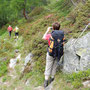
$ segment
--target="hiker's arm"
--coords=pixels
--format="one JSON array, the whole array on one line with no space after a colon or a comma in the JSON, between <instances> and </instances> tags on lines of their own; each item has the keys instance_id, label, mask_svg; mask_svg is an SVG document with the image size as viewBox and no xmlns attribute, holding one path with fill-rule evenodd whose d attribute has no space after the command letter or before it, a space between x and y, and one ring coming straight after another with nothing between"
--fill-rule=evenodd
<instances>
[{"instance_id":1,"label":"hiker's arm","mask_svg":"<svg viewBox=\"0 0 90 90\"><path fill-rule=\"evenodd\" d=\"M45 39L46 35L47 35L51 28L52 27L48 27L47 30L43 36L42 40L43 39Z\"/></svg>"}]
</instances>

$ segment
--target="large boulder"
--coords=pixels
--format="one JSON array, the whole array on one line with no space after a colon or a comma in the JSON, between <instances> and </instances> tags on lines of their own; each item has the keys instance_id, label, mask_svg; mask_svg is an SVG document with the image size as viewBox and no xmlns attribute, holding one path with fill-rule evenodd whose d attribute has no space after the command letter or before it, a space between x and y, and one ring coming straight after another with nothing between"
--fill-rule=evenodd
<instances>
[{"instance_id":1,"label":"large boulder","mask_svg":"<svg viewBox=\"0 0 90 90\"><path fill-rule=\"evenodd\" d=\"M26 56L24 66L28 66L26 65L30 62L32 62L32 54L30 53Z\"/></svg>"},{"instance_id":2,"label":"large boulder","mask_svg":"<svg viewBox=\"0 0 90 90\"><path fill-rule=\"evenodd\" d=\"M90 31L89 33L82 37L78 39L71 39L65 44L64 49L64 59L63 68L63 72L69 72L67 73L77 72L81 70L85 70L90 69Z\"/></svg>"},{"instance_id":3,"label":"large boulder","mask_svg":"<svg viewBox=\"0 0 90 90\"><path fill-rule=\"evenodd\" d=\"M13 67L15 67L18 60L20 61L21 59L21 54L19 54L16 58L12 59L10 59L9 67L13 69L15 68Z\"/></svg>"},{"instance_id":4,"label":"large boulder","mask_svg":"<svg viewBox=\"0 0 90 90\"><path fill-rule=\"evenodd\" d=\"M20 80L22 78L24 74L30 72L33 66L32 56L33 58L33 56L30 52L25 58L24 67L22 67L22 73L20 77Z\"/></svg>"}]
</instances>

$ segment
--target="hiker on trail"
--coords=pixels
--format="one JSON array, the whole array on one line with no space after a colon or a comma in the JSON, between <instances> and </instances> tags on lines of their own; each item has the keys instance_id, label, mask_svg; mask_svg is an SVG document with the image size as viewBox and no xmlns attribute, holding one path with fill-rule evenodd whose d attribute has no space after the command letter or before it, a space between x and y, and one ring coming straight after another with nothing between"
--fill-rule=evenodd
<instances>
[{"instance_id":1,"label":"hiker on trail","mask_svg":"<svg viewBox=\"0 0 90 90\"><path fill-rule=\"evenodd\" d=\"M64 32L61 30L59 30L60 26L61 25L57 22L53 24L52 27L49 27L44 35L42 39L47 40L48 40L48 46L46 58L46 62L45 73L44 72L45 76L44 87L45 89L48 85L50 83L54 80L56 72L56 69L58 65L60 59L63 54L63 46Z\"/></svg>"},{"instance_id":2,"label":"hiker on trail","mask_svg":"<svg viewBox=\"0 0 90 90\"><path fill-rule=\"evenodd\" d=\"M11 36L11 34L13 29L9 24L8 30L10 38Z\"/></svg>"},{"instance_id":3,"label":"hiker on trail","mask_svg":"<svg viewBox=\"0 0 90 90\"><path fill-rule=\"evenodd\" d=\"M16 26L14 30L15 34L15 36L18 40L19 31L19 28Z\"/></svg>"}]
</instances>

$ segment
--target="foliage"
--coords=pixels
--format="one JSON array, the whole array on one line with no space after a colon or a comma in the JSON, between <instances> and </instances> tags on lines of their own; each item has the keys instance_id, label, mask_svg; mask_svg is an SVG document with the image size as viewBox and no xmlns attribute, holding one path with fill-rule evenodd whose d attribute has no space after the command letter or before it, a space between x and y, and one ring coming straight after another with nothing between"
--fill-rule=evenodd
<instances>
[{"instance_id":1,"label":"foliage","mask_svg":"<svg viewBox=\"0 0 90 90\"><path fill-rule=\"evenodd\" d=\"M7 61L0 61L0 77L4 75L5 75L8 70L8 67L7 66L9 62L9 60L5 60Z\"/></svg>"},{"instance_id":2,"label":"foliage","mask_svg":"<svg viewBox=\"0 0 90 90\"><path fill-rule=\"evenodd\" d=\"M0 3L0 28L4 25L8 23L8 22L12 22L13 20L17 20L23 17L23 11L25 7L27 12L28 11L27 13L30 13L35 7L45 5L46 2L47 4L46 0L33 0L35 1L31 0L26 0L26 5L23 4L25 4L25 0L8 0L10 1L5 0L1 0ZM5 8L6 7L8 8Z\"/></svg>"},{"instance_id":3,"label":"foliage","mask_svg":"<svg viewBox=\"0 0 90 90\"><path fill-rule=\"evenodd\" d=\"M80 83L82 82L84 78L89 77L90 77L90 69L86 70L88 71L81 71L77 73L72 73L72 74L67 76L68 82L71 82L72 84L75 88L78 88L83 85Z\"/></svg>"},{"instance_id":4,"label":"foliage","mask_svg":"<svg viewBox=\"0 0 90 90\"><path fill-rule=\"evenodd\" d=\"M77 7L76 7L64 18L65 17L61 18L61 23L62 21L61 26L64 27L67 31L68 32L70 31L72 33L69 33L65 36L68 38L72 38L71 37L77 38L78 36L89 22L89 18L88 20L89 16L89 10L90 4L89 0L87 0L87 2L83 5L82 3L78 3ZM85 35L88 31L89 32L89 28L87 29Z\"/></svg>"},{"instance_id":5,"label":"foliage","mask_svg":"<svg viewBox=\"0 0 90 90\"><path fill-rule=\"evenodd\" d=\"M60 17L65 16L70 12L72 8L70 7L72 7L71 2L70 2L67 0L58 0L58 1L51 5L50 3L50 8L55 10L52 10L57 12L57 13Z\"/></svg>"},{"instance_id":6,"label":"foliage","mask_svg":"<svg viewBox=\"0 0 90 90\"><path fill-rule=\"evenodd\" d=\"M30 17L35 16L40 14L44 11L44 7L35 7L30 14Z\"/></svg>"},{"instance_id":7,"label":"foliage","mask_svg":"<svg viewBox=\"0 0 90 90\"><path fill-rule=\"evenodd\" d=\"M72 84L74 88L78 88L83 86L81 82L79 81L76 81L72 82Z\"/></svg>"}]
</instances>

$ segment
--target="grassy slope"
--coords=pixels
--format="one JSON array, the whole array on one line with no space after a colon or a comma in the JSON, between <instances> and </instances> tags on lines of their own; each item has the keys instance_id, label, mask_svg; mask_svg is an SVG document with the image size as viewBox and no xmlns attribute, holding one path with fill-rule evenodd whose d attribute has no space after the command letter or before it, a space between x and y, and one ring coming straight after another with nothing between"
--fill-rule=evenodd
<instances>
[{"instance_id":1,"label":"grassy slope","mask_svg":"<svg viewBox=\"0 0 90 90\"><path fill-rule=\"evenodd\" d=\"M44 77L43 72L44 74L45 62L46 50L47 46L47 42L42 40L42 37L46 30L48 26L52 26L51 25L54 21L58 21L61 22L62 27L60 27L66 31L64 32L68 32L70 31L73 33L69 33L64 36L69 39L71 37L77 37L81 31L88 22L88 17L89 9L88 11L89 3L84 6L81 4L79 4L79 7L75 8L76 9L69 14L68 14L72 8L71 5L71 3L68 4L71 6L65 5L68 3L61 4L64 2L59 1L59 3L49 5L49 7L51 10L52 11L44 10L43 14L37 15L38 9L37 11L35 10L29 15L34 17L30 19L30 23L29 20L27 23L24 19L25 23L21 23L24 21L22 20L20 20L18 21L20 29L20 34L22 35L24 43L24 45L22 41L21 43L23 46L21 49L20 43L18 47L14 47L13 46L13 45L10 45L11 47L7 47L9 48L13 50L11 51L6 52L4 51L3 51L5 54L4 56L8 57L8 59L15 57L13 51L16 48L20 49L22 54L22 58L26 56L28 54L26 53L32 52L34 54L34 58L33 59L35 63L35 66L31 72L26 74L23 78L24 79L17 81L19 80L14 80L12 85L9 88L15 89L13 88L18 87L24 87L24 90L29 89L31 88L29 87L34 87L39 85L43 85ZM64 78L60 76L64 75L61 73L57 73L55 85L55 89L57 86L57 90L60 88L63 90L73 90L73 88L70 83L69 85ZM30 78L32 81L29 86L25 86L24 83L20 83L23 81L25 81L26 78ZM8 45L10 44L5 44L3 43L7 41L3 41L6 35L7 38L8 34L6 33L2 35L2 42L3 46L6 47L8 46L4 46L4 45ZM10 42L14 42L12 43L15 44L14 39L12 39L7 43L13 44ZM51 17L49 18L46 17L49 15L51 15ZM9 50L6 48L7 49L4 49L0 48L3 50ZM62 85L60 86L59 87L59 82ZM78 84L76 87L80 86L81 84L81 82L79 86ZM2 53L3 55L2 51L1 54L0 55L3 56ZM9 53L9 57L8 54L5 53ZM6 89L6 86L2 86L5 87ZM64 7L63 9L61 8ZM79 18L82 17L84 18ZM15 85L13 84L16 83ZM65 83L65 88L64 86ZM79 9L79 13L78 11ZM68 21L67 19L68 17ZM32 19L32 23L31 21ZM8 38L7 40L9 40ZM75 83L74 87L75 85L76 85ZM54 8L55 7L57 8Z\"/></svg>"}]
</instances>

